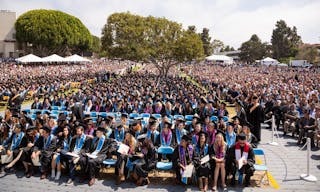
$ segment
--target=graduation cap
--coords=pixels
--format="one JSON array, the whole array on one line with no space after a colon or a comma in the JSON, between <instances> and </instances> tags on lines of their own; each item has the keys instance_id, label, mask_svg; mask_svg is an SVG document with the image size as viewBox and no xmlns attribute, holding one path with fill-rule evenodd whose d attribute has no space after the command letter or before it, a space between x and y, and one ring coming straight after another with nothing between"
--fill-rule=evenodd
<instances>
[{"instance_id":1,"label":"graduation cap","mask_svg":"<svg viewBox=\"0 0 320 192\"><path fill-rule=\"evenodd\" d=\"M232 117L232 119L233 121L238 120L240 121L240 117L239 116L236 116Z\"/></svg>"},{"instance_id":2,"label":"graduation cap","mask_svg":"<svg viewBox=\"0 0 320 192\"><path fill-rule=\"evenodd\" d=\"M52 113L49 111L45 111L45 114L50 115Z\"/></svg>"},{"instance_id":3,"label":"graduation cap","mask_svg":"<svg viewBox=\"0 0 320 192\"><path fill-rule=\"evenodd\" d=\"M35 114L37 115L41 115L41 111L36 111Z\"/></svg>"},{"instance_id":4,"label":"graduation cap","mask_svg":"<svg viewBox=\"0 0 320 192\"><path fill-rule=\"evenodd\" d=\"M138 136L137 139L138 141L142 142L147 138L147 134L142 134Z\"/></svg>"},{"instance_id":5,"label":"graduation cap","mask_svg":"<svg viewBox=\"0 0 320 192\"><path fill-rule=\"evenodd\" d=\"M17 113L13 113L12 117L17 118L19 118L19 114Z\"/></svg>"},{"instance_id":6,"label":"graduation cap","mask_svg":"<svg viewBox=\"0 0 320 192\"><path fill-rule=\"evenodd\" d=\"M183 135L181 139L187 141L185 142L190 142L191 140L192 139L188 136L187 135Z\"/></svg>"},{"instance_id":7,"label":"graduation cap","mask_svg":"<svg viewBox=\"0 0 320 192\"><path fill-rule=\"evenodd\" d=\"M25 110L24 110L20 111L25 115L29 112Z\"/></svg>"},{"instance_id":8,"label":"graduation cap","mask_svg":"<svg viewBox=\"0 0 320 192\"><path fill-rule=\"evenodd\" d=\"M193 115L193 119L201 120L200 119L200 117L197 113Z\"/></svg>"},{"instance_id":9,"label":"graduation cap","mask_svg":"<svg viewBox=\"0 0 320 192\"><path fill-rule=\"evenodd\" d=\"M214 104L214 101L212 100L207 101L212 104Z\"/></svg>"},{"instance_id":10,"label":"graduation cap","mask_svg":"<svg viewBox=\"0 0 320 192\"><path fill-rule=\"evenodd\" d=\"M237 140L246 140L246 135L244 133L240 133L237 138L239 139Z\"/></svg>"},{"instance_id":11,"label":"graduation cap","mask_svg":"<svg viewBox=\"0 0 320 192\"><path fill-rule=\"evenodd\" d=\"M91 116L89 115L91 114L85 114L85 116L83 120L86 121L92 120Z\"/></svg>"},{"instance_id":12,"label":"graduation cap","mask_svg":"<svg viewBox=\"0 0 320 192\"><path fill-rule=\"evenodd\" d=\"M47 126L46 125L41 128L48 133L51 133L51 129Z\"/></svg>"},{"instance_id":13,"label":"graduation cap","mask_svg":"<svg viewBox=\"0 0 320 192\"><path fill-rule=\"evenodd\" d=\"M133 118L137 121L140 121L144 118L140 117Z\"/></svg>"},{"instance_id":14,"label":"graduation cap","mask_svg":"<svg viewBox=\"0 0 320 192\"><path fill-rule=\"evenodd\" d=\"M118 129L124 128L123 127L123 125L121 124L119 124L115 127Z\"/></svg>"},{"instance_id":15,"label":"graduation cap","mask_svg":"<svg viewBox=\"0 0 320 192\"><path fill-rule=\"evenodd\" d=\"M228 125L232 126L236 125L232 122L229 122Z\"/></svg>"},{"instance_id":16,"label":"graduation cap","mask_svg":"<svg viewBox=\"0 0 320 192\"><path fill-rule=\"evenodd\" d=\"M105 132L105 128L101 127L98 127L96 131L98 131Z\"/></svg>"},{"instance_id":17,"label":"graduation cap","mask_svg":"<svg viewBox=\"0 0 320 192\"><path fill-rule=\"evenodd\" d=\"M202 131L201 131L198 133L197 134L199 137L203 135L205 135L206 139L208 136L208 134L206 132Z\"/></svg>"},{"instance_id":18,"label":"graduation cap","mask_svg":"<svg viewBox=\"0 0 320 192\"><path fill-rule=\"evenodd\" d=\"M34 126L28 126L28 129L27 127L26 132L29 132L35 130L37 128Z\"/></svg>"},{"instance_id":19,"label":"graduation cap","mask_svg":"<svg viewBox=\"0 0 320 192\"><path fill-rule=\"evenodd\" d=\"M169 129L172 125L172 123L168 121L166 121L165 124L166 125L168 125Z\"/></svg>"},{"instance_id":20,"label":"graduation cap","mask_svg":"<svg viewBox=\"0 0 320 192\"><path fill-rule=\"evenodd\" d=\"M150 126L154 126L158 127L158 125L159 125L157 121L152 121L154 122L150 122Z\"/></svg>"},{"instance_id":21,"label":"graduation cap","mask_svg":"<svg viewBox=\"0 0 320 192\"><path fill-rule=\"evenodd\" d=\"M154 117L155 116L150 116L149 121L156 121L158 119Z\"/></svg>"},{"instance_id":22,"label":"graduation cap","mask_svg":"<svg viewBox=\"0 0 320 192\"><path fill-rule=\"evenodd\" d=\"M22 125L18 123L14 125L15 128L22 129Z\"/></svg>"},{"instance_id":23,"label":"graduation cap","mask_svg":"<svg viewBox=\"0 0 320 192\"><path fill-rule=\"evenodd\" d=\"M180 117L176 119L176 121L183 122L185 122L185 119L184 119Z\"/></svg>"},{"instance_id":24,"label":"graduation cap","mask_svg":"<svg viewBox=\"0 0 320 192\"><path fill-rule=\"evenodd\" d=\"M122 112L121 117L125 118L128 118L128 114L126 113L123 113Z\"/></svg>"}]
</instances>

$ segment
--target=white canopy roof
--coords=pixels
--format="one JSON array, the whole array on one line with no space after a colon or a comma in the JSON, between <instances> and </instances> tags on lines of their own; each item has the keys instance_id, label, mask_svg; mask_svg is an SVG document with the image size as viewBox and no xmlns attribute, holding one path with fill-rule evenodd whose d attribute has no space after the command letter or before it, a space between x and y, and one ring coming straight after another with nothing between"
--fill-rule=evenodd
<instances>
[{"instance_id":1,"label":"white canopy roof","mask_svg":"<svg viewBox=\"0 0 320 192\"><path fill-rule=\"evenodd\" d=\"M206 57L206 60L213 61L232 61L233 59L232 58L225 55L213 55Z\"/></svg>"},{"instance_id":2,"label":"white canopy roof","mask_svg":"<svg viewBox=\"0 0 320 192\"><path fill-rule=\"evenodd\" d=\"M58 55L54 54L43 58L42 57L42 62L66 62L65 58L62 57Z\"/></svg>"},{"instance_id":3,"label":"white canopy roof","mask_svg":"<svg viewBox=\"0 0 320 192\"><path fill-rule=\"evenodd\" d=\"M65 58L65 61L70 62L93 62L91 60L87 59L76 54L73 55Z\"/></svg>"},{"instance_id":4,"label":"white canopy roof","mask_svg":"<svg viewBox=\"0 0 320 192\"><path fill-rule=\"evenodd\" d=\"M41 58L37 56L32 54L27 54L29 55L26 55L16 59L17 62L24 63L30 63L43 62L42 58Z\"/></svg>"},{"instance_id":5,"label":"white canopy roof","mask_svg":"<svg viewBox=\"0 0 320 192\"><path fill-rule=\"evenodd\" d=\"M263 62L279 62L277 60L269 57L267 57L261 60Z\"/></svg>"}]
</instances>

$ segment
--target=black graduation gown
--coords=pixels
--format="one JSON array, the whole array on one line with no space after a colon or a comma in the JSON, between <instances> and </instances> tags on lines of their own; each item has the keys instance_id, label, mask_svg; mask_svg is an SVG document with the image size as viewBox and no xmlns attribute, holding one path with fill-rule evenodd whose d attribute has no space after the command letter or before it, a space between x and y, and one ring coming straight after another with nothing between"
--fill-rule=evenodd
<instances>
[{"instance_id":1,"label":"black graduation gown","mask_svg":"<svg viewBox=\"0 0 320 192\"><path fill-rule=\"evenodd\" d=\"M201 159L207 155L209 155L209 146L207 143L206 146L207 147L198 147L198 144L195 148L194 146L193 159L193 163L195 167L196 171L197 178L198 177L206 177L208 178L210 171L210 161L206 163L202 164L201 163ZM205 149L206 148L206 151Z\"/></svg>"},{"instance_id":2,"label":"black graduation gown","mask_svg":"<svg viewBox=\"0 0 320 192\"><path fill-rule=\"evenodd\" d=\"M18 146L12 149L13 155L13 160L19 153L21 148L22 149L26 147L28 143L28 140L25 134L21 139L21 140ZM15 135L16 134L11 134L13 135L9 138L8 142L9 144L7 149L10 150L11 150L11 147L13 143L13 138Z\"/></svg>"},{"instance_id":3,"label":"black graduation gown","mask_svg":"<svg viewBox=\"0 0 320 192\"><path fill-rule=\"evenodd\" d=\"M35 153L37 151L41 151L40 159L41 165L41 172L43 173L49 170L49 166L50 168L52 156L57 147L57 139L53 134L50 142L47 147L45 147L44 138L43 136L39 137L39 138L36 142L34 149Z\"/></svg>"},{"instance_id":4,"label":"black graduation gown","mask_svg":"<svg viewBox=\"0 0 320 192\"><path fill-rule=\"evenodd\" d=\"M135 173L140 177L144 177L144 178L148 177L148 172L156 168L157 158L156 148L152 146L150 146L147 151L147 154L144 154L144 156L142 160L138 163L134 165L134 173Z\"/></svg>"},{"instance_id":5,"label":"black graduation gown","mask_svg":"<svg viewBox=\"0 0 320 192\"><path fill-rule=\"evenodd\" d=\"M90 158L84 153L93 153L96 149L98 145L99 141L99 139L95 139L97 140L93 143L93 140L90 140L89 145L86 151L81 154L80 157L79 162L81 169L82 174L86 174L89 178L89 180L90 180L95 177L95 176L98 172L100 169L102 162L106 159L108 150L108 147L111 142L111 140L106 138L105 139L101 149L98 153L96 158Z\"/></svg>"},{"instance_id":6,"label":"black graduation gown","mask_svg":"<svg viewBox=\"0 0 320 192\"><path fill-rule=\"evenodd\" d=\"M249 113L247 115L249 123L253 126L252 130L251 131L255 136L257 138L258 142L261 140L261 124L264 120L264 111L261 105L260 105L257 107L250 113L250 110ZM252 106L251 104L248 108L249 111Z\"/></svg>"},{"instance_id":7,"label":"black graduation gown","mask_svg":"<svg viewBox=\"0 0 320 192\"><path fill-rule=\"evenodd\" d=\"M235 151L235 146L237 145L232 145L227 152L227 159L226 166L227 164L226 170L227 168L227 174L231 173L234 177L237 169L235 161L236 160ZM250 178L254 173L255 156L254 155L253 148L250 146L249 148L247 161L248 163L241 168L240 171L241 172L245 174ZM244 147L240 147L241 152L241 156L243 153Z\"/></svg>"},{"instance_id":8,"label":"black graduation gown","mask_svg":"<svg viewBox=\"0 0 320 192\"><path fill-rule=\"evenodd\" d=\"M182 181L181 180L180 166L179 165L182 160L180 158L179 149L180 145L178 145L174 150L174 152L172 158L173 167L176 173L176 177L178 181ZM192 154L189 153L188 147L189 147L191 146L187 146L186 151L185 149L186 159L187 165L191 163L192 163Z\"/></svg>"},{"instance_id":9,"label":"black graduation gown","mask_svg":"<svg viewBox=\"0 0 320 192\"><path fill-rule=\"evenodd\" d=\"M20 158L20 161L23 161L28 163L32 163L31 158L32 153L34 150L34 146L30 148L31 147L26 146L26 147L23 148L23 152ZM35 146L36 141L36 137L32 138L28 136L26 136L27 138L27 145L30 143L33 143Z\"/></svg>"}]
</instances>

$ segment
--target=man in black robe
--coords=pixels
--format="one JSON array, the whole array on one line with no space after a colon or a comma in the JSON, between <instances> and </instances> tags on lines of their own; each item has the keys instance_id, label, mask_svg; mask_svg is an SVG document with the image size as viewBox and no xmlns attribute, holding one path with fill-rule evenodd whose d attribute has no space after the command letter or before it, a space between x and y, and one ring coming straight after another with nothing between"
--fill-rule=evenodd
<instances>
[{"instance_id":1,"label":"man in black robe","mask_svg":"<svg viewBox=\"0 0 320 192\"><path fill-rule=\"evenodd\" d=\"M91 142L90 140L89 146L85 153L83 152L80 156L79 162L81 169L81 171L83 175L87 175L89 179L89 186L92 186L95 182L95 177L98 172L99 172L102 162L106 159L108 150L108 146L111 144L111 140L106 138L104 134L105 130L104 128L100 127L96 130L96 137L94 137ZM82 183L84 178L82 178L81 181Z\"/></svg>"},{"instance_id":2,"label":"man in black robe","mask_svg":"<svg viewBox=\"0 0 320 192\"><path fill-rule=\"evenodd\" d=\"M41 172L41 176L40 179L44 179L47 177L49 169L51 164L52 156L57 147L57 140L55 136L51 134L51 130L49 127L45 126L43 128L43 132L42 136L38 139L35 145L34 150L31 156L32 159L36 159L37 156L40 156L41 167L40 168Z\"/></svg>"},{"instance_id":3,"label":"man in black robe","mask_svg":"<svg viewBox=\"0 0 320 192\"><path fill-rule=\"evenodd\" d=\"M242 133L238 135L238 140L235 145L231 146L227 153L227 158L228 156L227 163L228 167L227 170L227 174L230 173L233 175L232 181L232 185L236 184L235 183L235 176L237 171L239 171L239 174L246 174L245 178L245 182L244 184L246 187L250 185L250 177L253 176L255 169L254 170L255 158L254 153L252 148L249 143L246 142L246 134Z\"/></svg>"}]
</instances>

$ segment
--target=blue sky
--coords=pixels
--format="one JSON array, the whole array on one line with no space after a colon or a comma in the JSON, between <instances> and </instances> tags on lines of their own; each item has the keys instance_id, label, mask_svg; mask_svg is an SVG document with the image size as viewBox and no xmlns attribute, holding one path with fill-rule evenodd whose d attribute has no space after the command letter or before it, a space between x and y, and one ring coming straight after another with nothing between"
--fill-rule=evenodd
<instances>
[{"instance_id":1,"label":"blue sky","mask_svg":"<svg viewBox=\"0 0 320 192\"><path fill-rule=\"evenodd\" d=\"M253 34L257 34L263 41L270 42L272 31L276 22L281 19L285 20L289 26L296 26L299 34L304 42L309 43L320 43L320 0L0 0L0 9L10 10L17 12L17 17L28 10L37 9L55 9L69 13L79 18L88 28L94 35L101 36L101 30L106 21L107 17L114 12L129 12L145 16L151 15L159 17L165 17L183 24L185 28L189 25L195 25L199 32L205 27L209 28L212 38L221 40L226 44L237 48Z\"/></svg>"}]
</instances>

